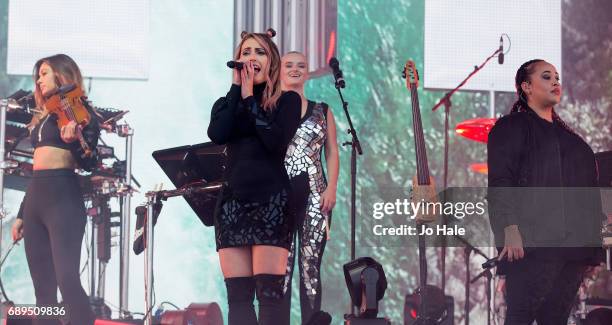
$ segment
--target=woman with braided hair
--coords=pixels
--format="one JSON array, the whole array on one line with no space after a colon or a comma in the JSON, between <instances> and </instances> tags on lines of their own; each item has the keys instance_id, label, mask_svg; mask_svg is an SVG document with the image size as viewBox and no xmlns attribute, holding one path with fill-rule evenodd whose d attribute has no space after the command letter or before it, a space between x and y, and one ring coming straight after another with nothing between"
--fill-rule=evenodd
<instances>
[{"instance_id":1,"label":"woman with braided hair","mask_svg":"<svg viewBox=\"0 0 612 325\"><path fill-rule=\"evenodd\" d=\"M223 190L215 217L215 228L217 249L226 285L229 309L228 318L229 325L283 325L278 321L283 295L283 289L288 252L291 245L293 220L287 206L289 195L289 183L284 164L284 156L300 122L301 98L294 91L282 92L280 81L280 56L277 48L271 39L275 33L271 29L266 33L242 33L242 39L236 50L234 60L244 63L244 69L233 69L233 81L227 96L220 98L213 106L207 135L214 143L227 145L227 163L226 178L228 186ZM255 293L259 302L259 320L255 314L253 304Z\"/></svg>"},{"instance_id":2,"label":"woman with braided hair","mask_svg":"<svg viewBox=\"0 0 612 325\"><path fill-rule=\"evenodd\" d=\"M515 84L518 97L509 114L499 119L489 134L488 149L489 210L490 220L496 243L501 251L499 257L498 274L506 276L507 313L505 324L531 324L535 319L540 325L551 324L566 324L577 291L587 266L598 263L601 250L598 235L602 216L599 196L593 190L597 185L597 172L594 154L589 145L566 125L553 109L561 100L561 86L558 72L553 65L543 60L532 60L523 64L516 73Z\"/></svg>"}]
</instances>

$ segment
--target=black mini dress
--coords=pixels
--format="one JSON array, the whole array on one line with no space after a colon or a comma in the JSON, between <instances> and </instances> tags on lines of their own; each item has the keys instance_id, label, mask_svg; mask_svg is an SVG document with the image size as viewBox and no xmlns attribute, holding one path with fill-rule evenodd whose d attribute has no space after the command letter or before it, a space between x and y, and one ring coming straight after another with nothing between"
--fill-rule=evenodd
<instances>
[{"instance_id":1,"label":"black mini dress","mask_svg":"<svg viewBox=\"0 0 612 325\"><path fill-rule=\"evenodd\" d=\"M270 111L263 110L262 99L266 83L254 86L254 95L242 100L239 86L233 84L226 97L221 97L213 106L207 135L215 143L227 146L227 168L225 176L228 185L223 189L214 220L217 250L224 248L257 245L266 245L290 248L293 229L293 216L289 211L287 204L290 190L287 174L284 165L284 158L288 145L295 133L300 122L301 99L296 92L284 92L279 99L275 108Z\"/></svg>"}]
</instances>

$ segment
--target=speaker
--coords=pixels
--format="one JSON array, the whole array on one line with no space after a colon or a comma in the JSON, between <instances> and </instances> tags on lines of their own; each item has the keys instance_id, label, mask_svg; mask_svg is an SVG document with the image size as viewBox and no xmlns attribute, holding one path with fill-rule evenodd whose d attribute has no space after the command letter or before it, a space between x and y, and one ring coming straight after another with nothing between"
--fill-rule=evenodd
<instances>
[{"instance_id":1,"label":"speaker","mask_svg":"<svg viewBox=\"0 0 612 325\"><path fill-rule=\"evenodd\" d=\"M223 319L220 307L217 303L192 303L185 310L167 311L162 314L161 325L223 325Z\"/></svg>"}]
</instances>

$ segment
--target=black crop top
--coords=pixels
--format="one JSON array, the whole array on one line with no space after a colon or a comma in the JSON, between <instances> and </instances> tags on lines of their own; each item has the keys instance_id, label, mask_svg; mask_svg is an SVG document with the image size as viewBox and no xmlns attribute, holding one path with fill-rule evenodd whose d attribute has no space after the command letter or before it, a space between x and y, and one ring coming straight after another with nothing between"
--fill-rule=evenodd
<instances>
[{"instance_id":1,"label":"black crop top","mask_svg":"<svg viewBox=\"0 0 612 325\"><path fill-rule=\"evenodd\" d=\"M47 114L32 130L30 136L31 146L35 148L46 146L55 147L68 150L72 150L79 145L78 140L71 143L66 143L61 139L60 132L57 122L58 118L56 114Z\"/></svg>"},{"instance_id":2,"label":"black crop top","mask_svg":"<svg viewBox=\"0 0 612 325\"><path fill-rule=\"evenodd\" d=\"M91 106L85 100L84 102L90 114L91 120L87 126L82 129L82 133L85 141L92 150L93 155L89 157L85 156L78 140L71 143L67 143L62 140L60 134L60 130L57 123L58 117L54 114L49 114L43 118L32 130L30 134L30 140L33 148L48 146L59 148L71 151L75 160L80 168L86 171L92 171L97 164L98 160L96 148L100 132L99 119Z\"/></svg>"},{"instance_id":3,"label":"black crop top","mask_svg":"<svg viewBox=\"0 0 612 325\"><path fill-rule=\"evenodd\" d=\"M98 115L94 111L85 101L85 105L90 113L91 119L88 125L82 129L82 135L92 151L92 155L88 157L84 155L84 152L80 145L78 140L71 143L64 142L61 138L57 122L57 115L53 114L49 114L42 119L31 131L30 136L30 140L33 148L48 146L69 150L80 168L91 173L98 163L98 157L96 147L98 142L100 131ZM25 199L25 196L21 203L17 218L22 219Z\"/></svg>"}]
</instances>

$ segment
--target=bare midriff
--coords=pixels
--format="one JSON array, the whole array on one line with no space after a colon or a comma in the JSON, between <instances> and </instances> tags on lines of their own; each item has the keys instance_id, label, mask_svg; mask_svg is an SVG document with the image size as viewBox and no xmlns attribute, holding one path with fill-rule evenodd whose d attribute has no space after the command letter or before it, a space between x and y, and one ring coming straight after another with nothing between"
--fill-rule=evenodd
<instances>
[{"instance_id":1,"label":"bare midriff","mask_svg":"<svg viewBox=\"0 0 612 325\"><path fill-rule=\"evenodd\" d=\"M35 148L33 161L34 161L33 169L36 170L59 169L73 169L76 167L76 163L73 157L71 152L68 150L55 147L46 146Z\"/></svg>"}]
</instances>

